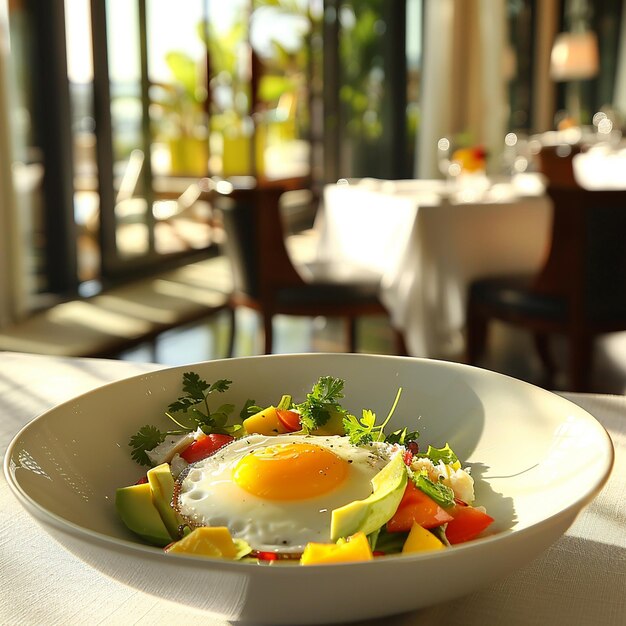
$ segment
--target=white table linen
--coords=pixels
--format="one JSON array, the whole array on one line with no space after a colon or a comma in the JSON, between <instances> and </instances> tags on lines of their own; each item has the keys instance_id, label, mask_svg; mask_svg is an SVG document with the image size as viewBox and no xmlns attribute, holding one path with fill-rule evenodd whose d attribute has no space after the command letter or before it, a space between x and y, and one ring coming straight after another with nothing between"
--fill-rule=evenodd
<instances>
[{"instance_id":1,"label":"white table linen","mask_svg":"<svg viewBox=\"0 0 626 626\"><path fill-rule=\"evenodd\" d=\"M535 272L544 261L549 241L551 218L551 205L539 181L531 176L512 182L495 183L478 178L449 196L443 181L378 181L367 179L351 184L326 185L324 192L324 201L316 227L319 232L318 258L323 261L346 262L380 273L381 278L381 297L390 312L394 326L403 331L409 353L415 356L458 358L462 352L467 288L473 279L483 276Z\"/></svg>"},{"instance_id":2,"label":"white table linen","mask_svg":"<svg viewBox=\"0 0 626 626\"><path fill-rule=\"evenodd\" d=\"M460 599L409 614L368 622L369 626L440 626L444 624L462 624L469 626L549 624L622 626L626 615L626 466L626 397L576 394L562 394L591 412L608 430L616 449L615 465L611 477L598 497L580 515L568 532L547 551L524 568L481 590ZM206 613L147 595L105 577L60 547L21 507L2 475L0 482L0 624L9 626L54 625L70 626L131 624L156 626L173 624L226 626L227 622ZM0 352L0 446L3 456L12 436L32 418L56 404L110 381L155 369L156 365L90 359L73 359ZM341 602L340 589L336 598L320 598L321 602Z\"/></svg>"}]
</instances>

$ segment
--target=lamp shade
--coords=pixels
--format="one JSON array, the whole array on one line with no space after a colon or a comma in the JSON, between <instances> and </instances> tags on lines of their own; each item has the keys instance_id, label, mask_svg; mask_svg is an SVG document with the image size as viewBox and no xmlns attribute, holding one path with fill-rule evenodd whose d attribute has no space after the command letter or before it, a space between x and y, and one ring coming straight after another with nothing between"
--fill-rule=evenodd
<instances>
[{"instance_id":1,"label":"lamp shade","mask_svg":"<svg viewBox=\"0 0 626 626\"><path fill-rule=\"evenodd\" d=\"M591 78L598 73L598 45L595 33L588 31L586 32L565 32L557 35L551 53L551 66L550 71L552 79L556 81L582 80Z\"/></svg>"}]
</instances>

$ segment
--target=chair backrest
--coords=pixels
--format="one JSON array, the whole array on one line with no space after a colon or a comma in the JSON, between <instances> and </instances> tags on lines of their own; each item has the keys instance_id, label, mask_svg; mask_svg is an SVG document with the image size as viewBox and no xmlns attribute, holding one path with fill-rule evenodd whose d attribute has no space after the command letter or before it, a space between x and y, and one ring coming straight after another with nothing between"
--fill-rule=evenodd
<instances>
[{"instance_id":1,"label":"chair backrest","mask_svg":"<svg viewBox=\"0 0 626 626\"><path fill-rule=\"evenodd\" d=\"M577 187L578 185L575 179L573 165L573 157L577 154L581 152L581 147L576 144L563 144L554 146L543 146L538 154L539 171L545 176L551 185L562 187Z\"/></svg>"},{"instance_id":2,"label":"chair backrest","mask_svg":"<svg viewBox=\"0 0 626 626\"><path fill-rule=\"evenodd\" d=\"M576 187L549 186L547 191L553 203L554 216L550 255L536 282L536 291L565 296L569 300L573 315L578 316L581 321L598 321L623 318L626 323L626 246L623 241L626 230L626 191L594 191Z\"/></svg>"},{"instance_id":3,"label":"chair backrest","mask_svg":"<svg viewBox=\"0 0 626 626\"><path fill-rule=\"evenodd\" d=\"M283 190L275 187L267 188L259 188L255 186L229 188L224 186L222 190L218 187L214 194L214 206L221 211L225 234L224 250L231 263L235 290L253 299L266 302L273 297L275 290L279 288L300 285L305 283L294 267L286 249L282 219L280 213L279 200Z\"/></svg>"},{"instance_id":4,"label":"chair backrest","mask_svg":"<svg viewBox=\"0 0 626 626\"><path fill-rule=\"evenodd\" d=\"M617 317L626 318L626 191L593 191L581 190L584 215L585 238L584 279L584 302L587 316L599 320Z\"/></svg>"}]
</instances>

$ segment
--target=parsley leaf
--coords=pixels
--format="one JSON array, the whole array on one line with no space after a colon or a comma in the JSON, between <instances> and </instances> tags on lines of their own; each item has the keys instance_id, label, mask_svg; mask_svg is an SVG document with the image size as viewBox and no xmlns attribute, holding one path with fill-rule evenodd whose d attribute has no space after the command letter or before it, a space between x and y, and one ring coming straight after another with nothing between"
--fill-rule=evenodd
<instances>
[{"instance_id":1,"label":"parsley leaf","mask_svg":"<svg viewBox=\"0 0 626 626\"><path fill-rule=\"evenodd\" d=\"M186 395L181 396L167 407L169 411L166 415L182 428L190 431L200 427L205 434L217 433L222 434L233 434L240 426L227 426L228 417L234 411L234 404L223 404L212 413L209 407L208 396L214 392L223 393L230 387L232 380L221 379L211 384L200 378L196 372L185 372L183 376L183 390ZM182 423L174 418L171 413L182 412L187 419L187 423Z\"/></svg>"},{"instance_id":2,"label":"parsley leaf","mask_svg":"<svg viewBox=\"0 0 626 626\"><path fill-rule=\"evenodd\" d=\"M364 409L362 413L362 418L359 420L356 416L349 414L344 417L343 425L347 435L349 436L350 443L354 445L364 445L374 440L375 422L375 415L371 410Z\"/></svg>"},{"instance_id":3,"label":"parsley leaf","mask_svg":"<svg viewBox=\"0 0 626 626\"><path fill-rule=\"evenodd\" d=\"M153 425L144 425L135 435L130 438L129 444L133 449L131 453L133 460L142 465L150 466L151 464L146 452L153 449L165 439L167 433L161 431Z\"/></svg>"},{"instance_id":4,"label":"parsley leaf","mask_svg":"<svg viewBox=\"0 0 626 626\"><path fill-rule=\"evenodd\" d=\"M344 428L349 438L350 442L354 445L363 445L375 441L381 441L385 440L384 429L394 413L403 388L399 388L393 404L386 418L382 424L376 426L376 416L370 409L363 409L361 420L352 415L346 414L343 421Z\"/></svg>"},{"instance_id":5,"label":"parsley leaf","mask_svg":"<svg viewBox=\"0 0 626 626\"><path fill-rule=\"evenodd\" d=\"M188 372L183 374L183 391L186 392L189 397L198 401L204 400L205 396L205 391L210 388L210 385L205 381L201 379L197 373L193 372ZM226 383L231 381L222 381Z\"/></svg>"},{"instance_id":6,"label":"parsley leaf","mask_svg":"<svg viewBox=\"0 0 626 626\"><path fill-rule=\"evenodd\" d=\"M301 424L310 431L320 427L327 423L335 412L343 416L347 415L347 411L339 404L338 400L344 397L343 393L344 381L340 379L329 376L319 377L318 381L313 387L311 393L307 394L306 401L296 406L300 416Z\"/></svg>"},{"instance_id":7,"label":"parsley leaf","mask_svg":"<svg viewBox=\"0 0 626 626\"><path fill-rule=\"evenodd\" d=\"M146 453L164 441L167 436L184 434L200 428L205 434L228 434L234 436L242 429L242 424L228 424L228 420L235 407L231 404L223 404L212 412L209 407L207 397L213 393L222 393L230 387L232 380L221 379L211 384L204 380L195 372L185 372L183 376L182 388L184 393L168 406L167 416L180 428L175 430L161 431L154 426L148 425L144 426L134 435L130 439L129 444L132 448L131 457L140 464L150 466L151 462ZM241 414L242 416L254 402L248 399ZM174 413L184 413L184 419L178 419L173 416Z\"/></svg>"},{"instance_id":8,"label":"parsley leaf","mask_svg":"<svg viewBox=\"0 0 626 626\"><path fill-rule=\"evenodd\" d=\"M340 379L329 376L322 376L313 387L312 393L307 395L307 399L313 399L321 403L336 403L337 398L343 398L344 381Z\"/></svg>"}]
</instances>

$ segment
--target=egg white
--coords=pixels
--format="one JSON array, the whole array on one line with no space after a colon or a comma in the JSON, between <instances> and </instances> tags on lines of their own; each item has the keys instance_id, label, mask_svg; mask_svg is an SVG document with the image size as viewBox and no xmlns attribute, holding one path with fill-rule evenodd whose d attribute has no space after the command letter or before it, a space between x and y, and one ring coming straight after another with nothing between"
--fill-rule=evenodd
<instances>
[{"instance_id":1,"label":"egg white","mask_svg":"<svg viewBox=\"0 0 626 626\"><path fill-rule=\"evenodd\" d=\"M179 479L175 505L180 514L193 526L227 526L233 537L244 539L256 550L300 553L308 542L330 542L330 522L332 510L354 501L368 497L372 492L371 480L388 462L397 447L379 443L360 447L350 444L348 438L339 436L285 435L274 436L252 435L232 442L213 455L190 466ZM327 449L349 463L347 478L333 490L315 497L298 500L266 500L249 493L233 481L232 472L240 459L254 450L289 443L311 443Z\"/></svg>"}]
</instances>

